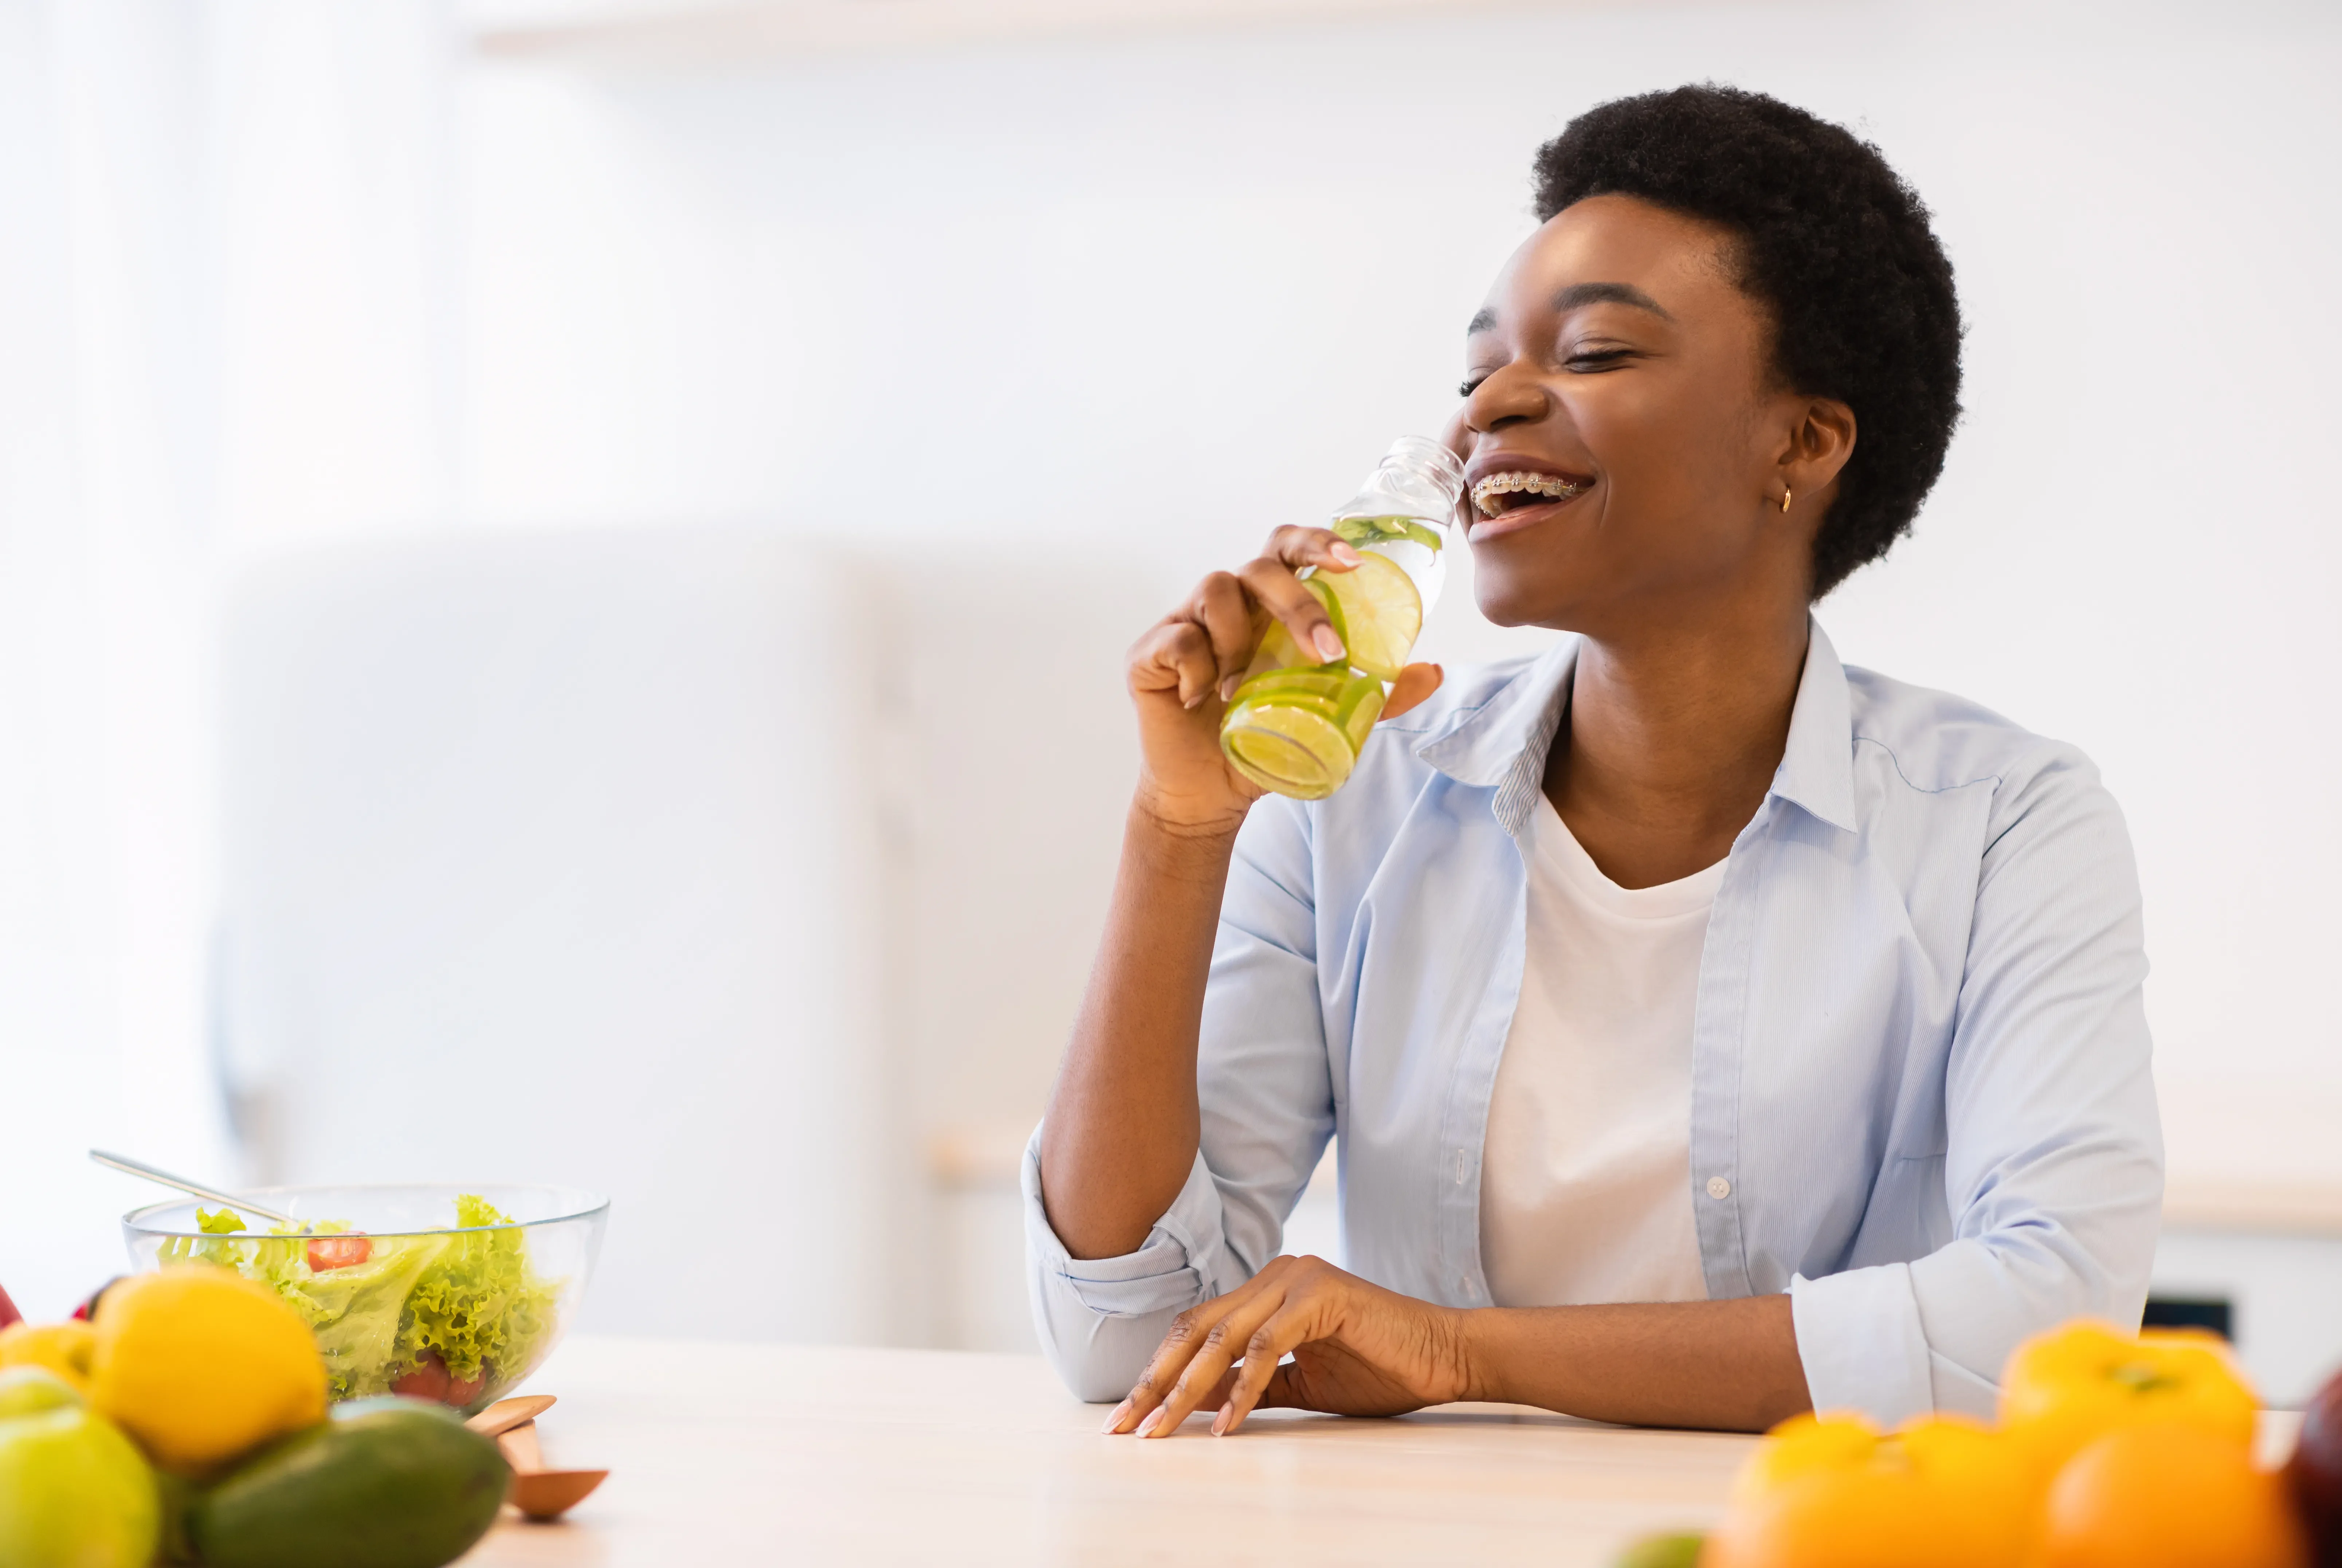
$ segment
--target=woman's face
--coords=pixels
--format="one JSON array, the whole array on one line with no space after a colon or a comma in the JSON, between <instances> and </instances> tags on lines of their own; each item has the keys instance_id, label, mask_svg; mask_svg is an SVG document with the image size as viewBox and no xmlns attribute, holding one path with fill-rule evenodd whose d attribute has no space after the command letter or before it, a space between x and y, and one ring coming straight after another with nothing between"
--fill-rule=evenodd
<instances>
[{"instance_id":1,"label":"woman's face","mask_svg":"<svg viewBox=\"0 0 2342 1568\"><path fill-rule=\"evenodd\" d=\"M1635 624L1717 614L1726 601L1791 599L1801 615L1810 575L1811 540L1854 436L1850 411L1780 387L1771 371L1771 325L1763 309L1736 285L1727 232L1628 196L1586 198L1548 220L1509 260L1468 333L1466 403L1450 434L1467 464L1469 533L1480 608L1492 621L1614 634ZM1798 493L1789 514L1780 508L1785 485Z\"/></svg>"}]
</instances>

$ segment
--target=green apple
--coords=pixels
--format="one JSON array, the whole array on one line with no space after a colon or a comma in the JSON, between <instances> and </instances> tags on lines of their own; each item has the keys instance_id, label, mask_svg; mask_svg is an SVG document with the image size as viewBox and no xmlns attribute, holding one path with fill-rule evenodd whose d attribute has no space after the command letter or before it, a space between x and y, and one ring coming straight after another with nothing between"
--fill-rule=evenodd
<instances>
[{"instance_id":1,"label":"green apple","mask_svg":"<svg viewBox=\"0 0 2342 1568\"><path fill-rule=\"evenodd\" d=\"M64 1380L44 1367L26 1365L0 1370L0 1421L61 1409L80 1407L85 1402L80 1393Z\"/></svg>"},{"instance_id":2,"label":"green apple","mask_svg":"<svg viewBox=\"0 0 2342 1568\"><path fill-rule=\"evenodd\" d=\"M85 1409L67 1406L0 1420L0 1563L26 1568L145 1568L156 1553L160 1536L160 1505L154 1474L135 1445L114 1426Z\"/></svg>"}]
</instances>

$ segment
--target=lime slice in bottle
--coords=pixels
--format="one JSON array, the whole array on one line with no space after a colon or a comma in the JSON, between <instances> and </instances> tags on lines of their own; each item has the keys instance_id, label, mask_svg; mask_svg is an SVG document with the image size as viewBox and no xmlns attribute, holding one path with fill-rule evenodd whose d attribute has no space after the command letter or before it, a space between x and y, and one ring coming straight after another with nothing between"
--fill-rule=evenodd
<instances>
[{"instance_id":1,"label":"lime slice in bottle","mask_svg":"<svg viewBox=\"0 0 2342 1568\"><path fill-rule=\"evenodd\" d=\"M1422 598L1406 572L1386 556L1367 554L1349 572L1319 574L1307 581L1313 591L1325 583L1329 590L1329 609L1344 636L1349 665L1384 681L1396 680L1422 627Z\"/></svg>"},{"instance_id":2,"label":"lime slice in bottle","mask_svg":"<svg viewBox=\"0 0 2342 1568\"><path fill-rule=\"evenodd\" d=\"M1236 702L1275 699L1322 705L1328 717L1334 714L1347 682L1355 678L1338 667L1316 666L1267 670L1247 678L1237 689Z\"/></svg>"},{"instance_id":3,"label":"lime slice in bottle","mask_svg":"<svg viewBox=\"0 0 2342 1568\"><path fill-rule=\"evenodd\" d=\"M1322 799L1336 791L1356 764L1355 744L1340 724L1310 706L1277 699L1259 704L1242 702L1230 710L1220 734L1224 753L1241 774L1264 787L1300 800Z\"/></svg>"},{"instance_id":4,"label":"lime slice in bottle","mask_svg":"<svg viewBox=\"0 0 2342 1568\"><path fill-rule=\"evenodd\" d=\"M1338 537L1354 545L1407 540L1436 552L1444 546L1444 539L1436 530L1415 519L1398 516L1343 517L1333 524L1332 530Z\"/></svg>"},{"instance_id":5,"label":"lime slice in bottle","mask_svg":"<svg viewBox=\"0 0 2342 1568\"><path fill-rule=\"evenodd\" d=\"M1342 695L1334 714L1335 722L1348 738L1354 754L1364 746L1387 700L1383 684L1376 679L1354 677L1352 687Z\"/></svg>"},{"instance_id":6,"label":"lime slice in bottle","mask_svg":"<svg viewBox=\"0 0 2342 1568\"><path fill-rule=\"evenodd\" d=\"M1349 642L1349 609L1341 597L1340 588L1330 574L1315 573L1303 580L1303 585L1317 598L1325 608L1334 631L1347 649ZM1339 661L1323 662L1316 658L1313 650L1306 664L1334 663L1338 668Z\"/></svg>"}]
</instances>

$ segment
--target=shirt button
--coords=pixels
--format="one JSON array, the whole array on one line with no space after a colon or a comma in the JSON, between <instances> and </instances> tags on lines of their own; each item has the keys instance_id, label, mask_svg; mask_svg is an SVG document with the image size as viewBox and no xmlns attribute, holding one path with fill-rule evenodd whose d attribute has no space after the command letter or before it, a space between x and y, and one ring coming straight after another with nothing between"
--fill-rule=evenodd
<instances>
[{"instance_id":1,"label":"shirt button","mask_svg":"<svg viewBox=\"0 0 2342 1568\"><path fill-rule=\"evenodd\" d=\"M1731 1182L1720 1175L1710 1177L1706 1185L1706 1191L1712 1199L1720 1200L1727 1198L1732 1191Z\"/></svg>"}]
</instances>

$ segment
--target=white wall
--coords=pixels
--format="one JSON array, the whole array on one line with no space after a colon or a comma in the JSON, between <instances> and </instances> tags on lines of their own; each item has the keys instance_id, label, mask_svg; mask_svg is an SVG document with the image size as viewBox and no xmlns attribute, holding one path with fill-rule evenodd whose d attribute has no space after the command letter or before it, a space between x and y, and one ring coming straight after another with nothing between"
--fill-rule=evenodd
<instances>
[{"instance_id":1,"label":"white wall","mask_svg":"<svg viewBox=\"0 0 2342 1568\"><path fill-rule=\"evenodd\" d=\"M1959 270L1969 322L1967 422L1917 537L1820 610L1847 658L1968 694L2092 752L2131 815L2149 897L2153 1009L2179 1166L2342 1177L2342 1148L2314 1134L2342 1099L2342 1007L2325 981L2342 853L2326 796L2338 759L2324 690L2342 672L2333 471L2342 221L2324 198L2342 141L2342 24L2315 6L1842 5L1566 8L656 72L483 65L469 85L470 509L484 521L771 515L861 537L1125 552L1172 582L1244 555L1274 523L1316 514L1397 431L1436 428L1451 404L1461 324L1526 228L1527 156L1576 110L1616 93L1708 76L1769 90L1863 128L1931 201ZM1066 925L1036 951L1054 977L998 1059L1029 1107L1062 1035L1084 934ZM1523 644L1450 604L1437 630L1447 657ZM963 710L1012 727L1030 689L969 678ZM1136 618L1066 640L1059 664L1110 665ZM1069 824L1105 838L1112 817L1066 790ZM1099 848L1066 860L1097 875Z\"/></svg>"}]
</instances>

